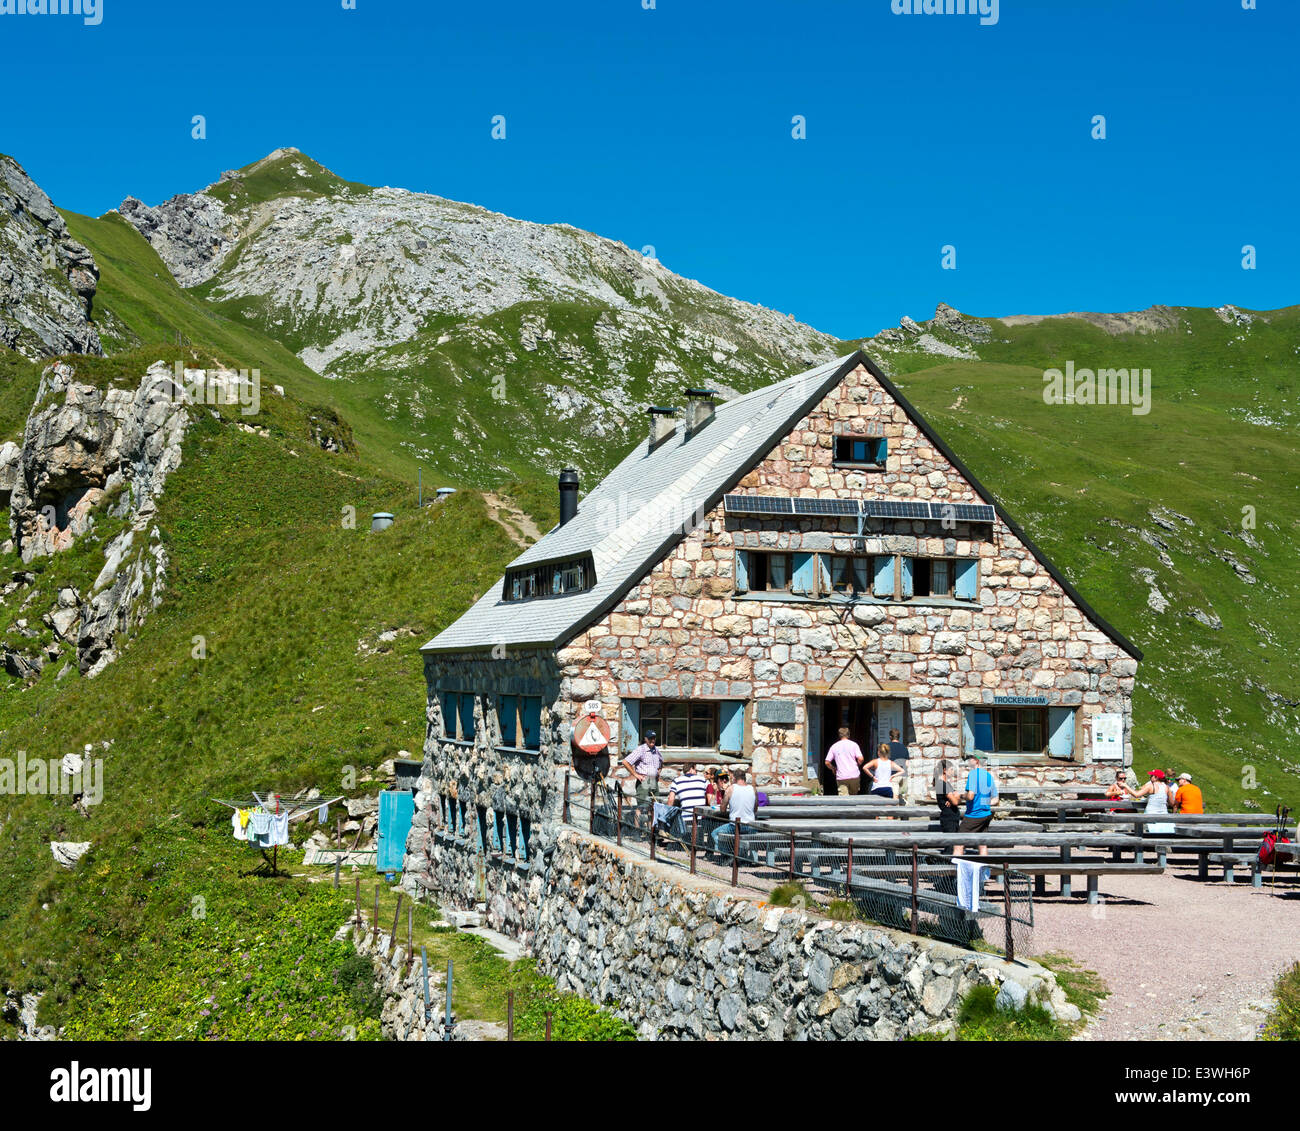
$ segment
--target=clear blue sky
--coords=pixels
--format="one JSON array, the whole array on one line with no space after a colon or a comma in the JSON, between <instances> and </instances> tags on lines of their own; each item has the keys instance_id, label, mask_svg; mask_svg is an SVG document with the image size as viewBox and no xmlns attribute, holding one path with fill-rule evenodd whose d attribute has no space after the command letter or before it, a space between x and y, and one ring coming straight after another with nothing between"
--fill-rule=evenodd
<instances>
[{"instance_id":1,"label":"clear blue sky","mask_svg":"<svg viewBox=\"0 0 1300 1131\"><path fill-rule=\"evenodd\" d=\"M279 146L294 145L348 179L428 191L535 221L569 223L656 252L668 267L726 293L773 307L845 338L873 333L904 315L927 318L939 299L979 315L1141 308L1154 303L1270 308L1300 303L1297 205L1300 2L1258 0L1258 10L1242 10L1242 0L1001 0L996 25L959 15L893 15L890 0L659 0L647 11L640 0L357 0L353 11L337 0L104 0L98 27L69 16L0 15L5 100L0 149L15 156L62 207L98 215L132 194L150 203L199 187ZM1258 270L1241 270L1242 245L1258 247ZM957 247L957 270L941 270L941 247ZM190 138L194 114L207 116L207 140ZM1107 116L1107 140L1090 138L1094 114ZM507 117L506 141L489 136L495 114ZM807 119L807 140L791 139L793 115Z\"/></svg>"}]
</instances>

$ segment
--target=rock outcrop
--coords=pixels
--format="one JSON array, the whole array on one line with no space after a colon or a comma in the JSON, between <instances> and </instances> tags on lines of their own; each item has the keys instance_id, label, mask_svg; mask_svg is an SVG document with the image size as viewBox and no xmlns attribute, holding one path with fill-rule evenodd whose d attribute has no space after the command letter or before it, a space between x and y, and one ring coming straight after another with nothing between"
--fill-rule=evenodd
<instances>
[{"instance_id":1,"label":"rock outcrop","mask_svg":"<svg viewBox=\"0 0 1300 1131\"><path fill-rule=\"evenodd\" d=\"M100 273L91 253L72 237L50 199L13 159L0 154L0 344L33 359L69 353L102 354L101 339L89 320Z\"/></svg>"},{"instance_id":2,"label":"rock outcrop","mask_svg":"<svg viewBox=\"0 0 1300 1131\"><path fill-rule=\"evenodd\" d=\"M127 197L118 208L119 214L145 236L181 286L190 287L208 281L233 246L232 225L221 202L202 193L179 195L152 208L133 197Z\"/></svg>"},{"instance_id":3,"label":"rock outcrop","mask_svg":"<svg viewBox=\"0 0 1300 1131\"><path fill-rule=\"evenodd\" d=\"M94 676L116 657L120 639L134 631L161 600L168 560L155 519L157 500L169 475L179 466L190 415L183 389L164 362L150 367L136 389L100 389L78 381L72 366L56 362L43 375L20 449L8 444L0 452L0 486L10 485L10 525L13 544L25 563L66 550L101 521L116 520L120 527L104 546L105 562L97 577L81 592L70 586L60 587L45 615L20 619L13 628L19 638L5 645L3 663L12 676L31 679L67 648L75 649L77 667L83 675ZM33 572L17 575L4 592L3 599L36 581ZM33 621L44 624L53 638L43 646Z\"/></svg>"}]
</instances>

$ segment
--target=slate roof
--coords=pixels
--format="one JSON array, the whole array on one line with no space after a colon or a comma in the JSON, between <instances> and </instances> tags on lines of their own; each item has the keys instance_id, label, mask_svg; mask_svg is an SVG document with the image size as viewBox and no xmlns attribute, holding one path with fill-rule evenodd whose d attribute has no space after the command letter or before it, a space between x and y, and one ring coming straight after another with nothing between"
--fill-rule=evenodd
<instances>
[{"instance_id":1,"label":"slate roof","mask_svg":"<svg viewBox=\"0 0 1300 1131\"><path fill-rule=\"evenodd\" d=\"M471 652L495 646L557 648L605 614L706 514L850 371L862 364L935 446L1052 576L1083 614L1131 657L1140 660L1143 654L1094 610L883 373L861 350L716 406L714 420L684 439L685 422L679 419L676 432L651 451L645 439L580 502L574 519L553 529L511 562L509 568L567 560L591 553L597 584L586 592L506 602L501 599L503 577L459 619L422 647L421 652Z\"/></svg>"}]
</instances>

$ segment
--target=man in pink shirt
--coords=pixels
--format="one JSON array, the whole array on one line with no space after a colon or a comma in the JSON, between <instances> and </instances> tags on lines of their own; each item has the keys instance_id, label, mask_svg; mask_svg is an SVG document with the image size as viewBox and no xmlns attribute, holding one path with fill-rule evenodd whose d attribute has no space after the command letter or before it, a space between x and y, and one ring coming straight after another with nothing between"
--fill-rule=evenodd
<instances>
[{"instance_id":1,"label":"man in pink shirt","mask_svg":"<svg viewBox=\"0 0 1300 1131\"><path fill-rule=\"evenodd\" d=\"M824 763L835 771L838 796L855 795L859 793L861 768L864 761L864 756L858 744L850 739L850 729L842 726L839 730L839 740L830 747Z\"/></svg>"}]
</instances>

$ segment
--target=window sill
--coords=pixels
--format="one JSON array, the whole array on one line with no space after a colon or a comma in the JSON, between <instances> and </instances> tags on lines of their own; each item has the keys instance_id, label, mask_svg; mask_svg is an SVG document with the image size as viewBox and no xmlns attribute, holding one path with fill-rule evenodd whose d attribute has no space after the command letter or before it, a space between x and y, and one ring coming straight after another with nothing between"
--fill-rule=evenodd
<instances>
[{"instance_id":1,"label":"window sill","mask_svg":"<svg viewBox=\"0 0 1300 1131\"><path fill-rule=\"evenodd\" d=\"M831 465L834 469L866 472L875 473L883 473L887 470L885 466L877 463L859 463L851 461L839 461L833 460Z\"/></svg>"},{"instance_id":2,"label":"window sill","mask_svg":"<svg viewBox=\"0 0 1300 1131\"><path fill-rule=\"evenodd\" d=\"M735 601L756 601L781 604L811 604L831 606L847 606L860 605L883 606L895 605L903 607L932 608L976 609L982 608L978 600L934 597L915 597L903 599L862 596L848 599L842 597L822 596L816 597L779 591L749 591L734 594Z\"/></svg>"},{"instance_id":3,"label":"window sill","mask_svg":"<svg viewBox=\"0 0 1300 1131\"><path fill-rule=\"evenodd\" d=\"M463 748L469 749L474 747L475 743L473 739L467 740L454 738L445 736L439 740L444 743L449 744Z\"/></svg>"},{"instance_id":4,"label":"window sill","mask_svg":"<svg viewBox=\"0 0 1300 1131\"><path fill-rule=\"evenodd\" d=\"M527 756L538 756L541 752L540 748L522 748L505 745L496 745L493 749L498 753L511 754Z\"/></svg>"}]
</instances>

